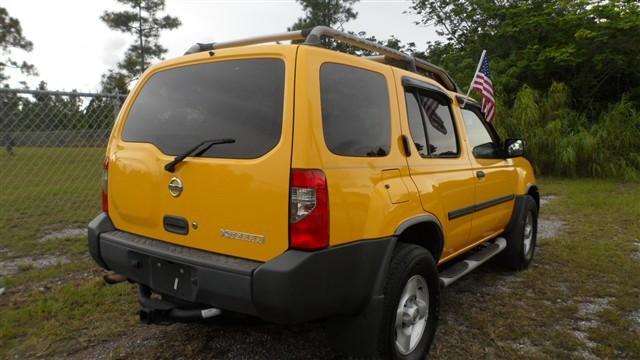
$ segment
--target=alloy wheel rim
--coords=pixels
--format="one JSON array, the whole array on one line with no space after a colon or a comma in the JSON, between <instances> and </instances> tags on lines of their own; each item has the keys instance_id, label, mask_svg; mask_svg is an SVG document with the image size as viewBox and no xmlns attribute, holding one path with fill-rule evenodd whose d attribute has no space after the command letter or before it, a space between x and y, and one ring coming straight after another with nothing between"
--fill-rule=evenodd
<instances>
[{"instance_id":1,"label":"alloy wheel rim","mask_svg":"<svg viewBox=\"0 0 640 360\"><path fill-rule=\"evenodd\" d=\"M526 258L529 258L532 252L533 236L533 217L531 212L529 212L525 221L524 236L524 254Z\"/></svg>"},{"instance_id":2,"label":"alloy wheel rim","mask_svg":"<svg viewBox=\"0 0 640 360\"><path fill-rule=\"evenodd\" d=\"M395 344L396 348L401 354L406 355L412 352L419 344L427 324L429 304L429 290L425 279L420 275L413 275L407 282L402 292L396 313L395 324Z\"/></svg>"}]
</instances>

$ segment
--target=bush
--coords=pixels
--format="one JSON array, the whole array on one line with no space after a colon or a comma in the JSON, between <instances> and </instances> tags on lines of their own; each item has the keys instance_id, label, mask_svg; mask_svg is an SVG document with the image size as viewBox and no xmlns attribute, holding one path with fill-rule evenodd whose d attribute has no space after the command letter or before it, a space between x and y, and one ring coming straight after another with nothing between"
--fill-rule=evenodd
<instances>
[{"instance_id":1,"label":"bush","mask_svg":"<svg viewBox=\"0 0 640 360\"><path fill-rule=\"evenodd\" d=\"M624 98L601 115L580 113L570 108L571 96L567 86L555 82L544 95L526 86L521 88L511 109L506 109L502 106L496 126L499 132L507 137L521 137L527 141L527 153L532 162L537 173L543 175L596 177L613 177L627 179L640 179L640 114L631 102Z\"/></svg>"}]
</instances>

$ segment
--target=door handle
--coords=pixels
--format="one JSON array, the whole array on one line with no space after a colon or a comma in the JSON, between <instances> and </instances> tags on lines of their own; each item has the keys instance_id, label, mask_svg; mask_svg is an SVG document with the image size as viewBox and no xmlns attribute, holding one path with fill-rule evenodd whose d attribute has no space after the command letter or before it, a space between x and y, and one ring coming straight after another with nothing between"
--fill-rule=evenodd
<instances>
[{"instance_id":1,"label":"door handle","mask_svg":"<svg viewBox=\"0 0 640 360\"><path fill-rule=\"evenodd\" d=\"M476 172L477 179L478 178L484 178L486 175L484 171L479 170L479 171Z\"/></svg>"}]
</instances>

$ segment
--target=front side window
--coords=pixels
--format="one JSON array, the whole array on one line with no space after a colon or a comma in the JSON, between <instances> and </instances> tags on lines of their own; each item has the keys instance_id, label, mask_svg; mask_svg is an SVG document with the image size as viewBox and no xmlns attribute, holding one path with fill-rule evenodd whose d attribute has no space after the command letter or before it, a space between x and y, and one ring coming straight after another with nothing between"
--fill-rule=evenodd
<instances>
[{"instance_id":1,"label":"front side window","mask_svg":"<svg viewBox=\"0 0 640 360\"><path fill-rule=\"evenodd\" d=\"M183 66L157 73L145 84L130 110L122 134L123 141L152 143L167 155L176 155L186 151L202 141L223 138L234 138L236 143L214 146L200 156L207 157L232 158L258 158L274 148L281 136L283 116L285 65L281 59L259 59L233 60Z\"/></svg>"},{"instance_id":2,"label":"front side window","mask_svg":"<svg viewBox=\"0 0 640 360\"><path fill-rule=\"evenodd\" d=\"M479 117L477 113L469 109L461 109L469 142L473 155L479 158L495 158L500 157L499 148L491 135L484 122L484 120Z\"/></svg>"},{"instance_id":3,"label":"front side window","mask_svg":"<svg viewBox=\"0 0 640 360\"><path fill-rule=\"evenodd\" d=\"M386 79L382 74L349 66L331 63L322 64L320 72L320 80L322 119L324 139L327 146L334 154L346 156L357 156L378 157L385 156L389 153L391 136L390 129L390 117L389 100Z\"/></svg>"}]
</instances>

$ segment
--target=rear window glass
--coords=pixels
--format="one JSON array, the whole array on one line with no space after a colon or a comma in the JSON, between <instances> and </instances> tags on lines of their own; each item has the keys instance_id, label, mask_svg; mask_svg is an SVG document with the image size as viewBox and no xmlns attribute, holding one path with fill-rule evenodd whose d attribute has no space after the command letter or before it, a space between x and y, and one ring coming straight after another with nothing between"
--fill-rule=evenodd
<instances>
[{"instance_id":1,"label":"rear window glass","mask_svg":"<svg viewBox=\"0 0 640 360\"><path fill-rule=\"evenodd\" d=\"M130 110L122 135L123 141L152 143L165 154L176 155L184 152L203 141L222 138L234 138L236 143L213 146L201 156L208 157L233 158L257 158L271 150L279 141L282 130L285 64L280 59L250 59L225 61L186 66L157 73L146 83Z\"/></svg>"},{"instance_id":2,"label":"rear window glass","mask_svg":"<svg viewBox=\"0 0 640 360\"><path fill-rule=\"evenodd\" d=\"M384 156L388 154L390 146L390 116L388 92L385 77L379 73L338 64L327 63L322 65L320 73L322 120L325 143L332 152L338 155L351 156Z\"/></svg>"}]
</instances>

